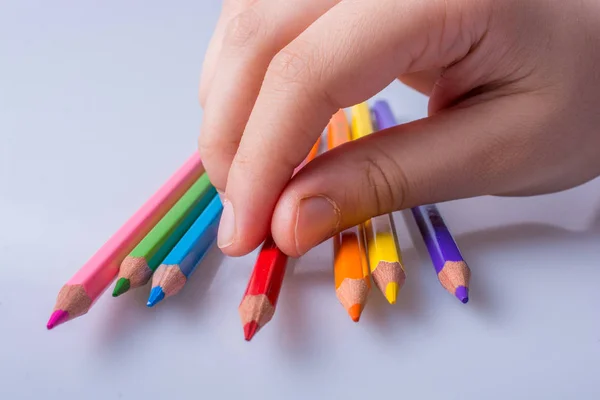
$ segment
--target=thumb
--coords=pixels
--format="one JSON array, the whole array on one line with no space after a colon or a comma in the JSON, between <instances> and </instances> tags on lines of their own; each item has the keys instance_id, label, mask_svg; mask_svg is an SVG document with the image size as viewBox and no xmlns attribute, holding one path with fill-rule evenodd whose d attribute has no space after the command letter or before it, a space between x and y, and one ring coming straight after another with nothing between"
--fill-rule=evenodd
<instances>
[{"instance_id":1,"label":"thumb","mask_svg":"<svg viewBox=\"0 0 600 400\"><path fill-rule=\"evenodd\" d=\"M361 223L375 216L419 205L489 194L514 193L539 181L539 172L546 161L536 146L536 141L544 142L539 118L544 118L544 103L537 98L527 94L515 94L461 108L449 109L424 119L382 130L329 151L308 164L288 185L277 203L272 221L272 233L277 245L289 256L299 256L338 232ZM382 110L379 104L375 110Z\"/></svg>"}]
</instances>

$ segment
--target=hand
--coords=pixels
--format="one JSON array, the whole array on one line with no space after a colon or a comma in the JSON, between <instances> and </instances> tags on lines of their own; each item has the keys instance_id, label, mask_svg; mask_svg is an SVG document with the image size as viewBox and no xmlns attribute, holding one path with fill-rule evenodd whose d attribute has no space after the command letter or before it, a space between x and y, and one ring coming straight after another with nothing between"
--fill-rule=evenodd
<instances>
[{"instance_id":1,"label":"hand","mask_svg":"<svg viewBox=\"0 0 600 400\"><path fill-rule=\"evenodd\" d=\"M531 195L560 191L585 182L600 175L600 2L593 0L564 1L558 0L227 0L207 55L199 93L205 113L198 148L212 182L224 193L225 207L219 233L219 246L227 255L238 256L256 249L270 229L277 244L289 256L299 256L338 231L378 215L418 205L482 195ZM392 128L333 150L317 158L290 180L294 168L301 162L336 111L369 99L397 78L430 96L429 117Z\"/></svg>"}]
</instances>

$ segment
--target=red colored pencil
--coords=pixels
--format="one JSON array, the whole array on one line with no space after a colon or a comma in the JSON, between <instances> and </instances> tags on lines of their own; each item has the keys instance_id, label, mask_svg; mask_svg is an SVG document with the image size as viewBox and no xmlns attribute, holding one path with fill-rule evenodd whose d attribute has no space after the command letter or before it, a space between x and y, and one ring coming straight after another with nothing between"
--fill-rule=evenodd
<instances>
[{"instance_id":1,"label":"red colored pencil","mask_svg":"<svg viewBox=\"0 0 600 400\"><path fill-rule=\"evenodd\" d=\"M288 258L275 244L271 236L269 234L260 251L243 298L238 309L243 327L245 339L249 342L260 329L270 321L274 314L285 272ZM296 169L295 173L317 156L320 143L320 137L302 164Z\"/></svg>"},{"instance_id":2,"label":"red colored pencil","mask_svg":"<svg viewBox=\"0 0 600 400\"><path fill-rule=\"evenodd\" d=\"M262 246L244 296L239 307L239 312L243 326L245 339L249 341L260 328L270 321L274 314L287 264L287 256L278 249L270 235Z\"/></svg>"}]
</instances>

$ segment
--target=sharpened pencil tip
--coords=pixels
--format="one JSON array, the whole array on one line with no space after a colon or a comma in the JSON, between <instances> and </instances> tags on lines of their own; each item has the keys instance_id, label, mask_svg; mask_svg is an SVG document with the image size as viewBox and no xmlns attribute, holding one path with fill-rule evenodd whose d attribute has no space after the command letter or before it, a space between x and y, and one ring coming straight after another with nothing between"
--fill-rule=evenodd
<instances>
[{"instance_id":1,"label":"sharpened pencil tip","mask_svg":"<svg viewBox=\"0 0 600 400\"><path fill-rule=\"evenodd\" d=\"M113 297L117 297L123 294L129 290L130 288L130 280L126 278L119 278L116 284L112 295Z\"/></svg>"},{"instance_id":2,"label":"sharpened pencil tip","mask_svg":"<svg viewBox=\"0 0 600 400\"><path fill-rule=\"evenodd\" d=\"M148 307L152 307L164 299L165 295L165 294L161 287L157 286L152 288L148 299L147 305Z\"/></svg>"},{"instance_id":3,"label":"sharpened pencil tip","mask_svg":"<svg viewBox=\"0 0 600 400\"><path fill-rule=\"evenodd\" d=\"M362 308L360 304L356 304L354 305L348 309L348 313L353 321L355 322L359 322L362 311Z\"/></svg>"},{"instance_id":4,"label":"sharpened pencil tip","mask_svg":"<svg viewBox=\"0 0 600 400\"><path fill-rule=\"evenodd\" d=\"M250 322L244 325L244 336L246 341L250 341L257 332L258 332L259 328L257 322L253 321Z\"/></svg>"},{"instance_id":5,"label":"sharpened pencil tip","mask_svg":"<svg viewBox=\"0 0 600 400\"><path fill-rule=\"evenodd\" d=\"M58 309L60 310L55 310L50 317L47 323L47 329L50 330L59 325L67 321L68 317L68 312Z\"/></svg>"},{"instance_id":6,"label":"sharpened pencil tip","mask_svg":"<svg viewBox=\"0 0 600 400\"><path fill-rule=\"evenodd\" d=\"M464 304L465 304L469 301L468 292L469 291L467 287L463 286L459 286L455 291L455 296Z\"/></svg>"},{"instance_id":7,"label":"sharpened pencil tip","mask_svg":"<svg viewBox=\"0 0 600 400\"><path fill-rule=\"evenodd\" d=\"M385 291L385 296L387 300L390 304L395 304L397 300L398 291L398 283L394 282L391 282L387 284Z\"/></svg>"}]
</instances>

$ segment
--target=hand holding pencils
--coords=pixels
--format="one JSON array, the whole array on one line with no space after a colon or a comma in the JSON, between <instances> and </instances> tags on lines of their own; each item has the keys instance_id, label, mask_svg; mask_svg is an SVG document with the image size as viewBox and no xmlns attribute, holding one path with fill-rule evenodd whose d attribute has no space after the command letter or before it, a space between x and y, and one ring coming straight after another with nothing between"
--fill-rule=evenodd
<instances>
[{"instance_id":1,"label":"hand holding pencils","mask_svg":"<svg viewBox=\"0 0 600 400\"><path fill-rule=\"evenodd\" d=\"M49 329L86 313L118 274L119 279L112 295L118 296L129 290L144 285L152 276L152 285L147 306L152 307L165 298L180 292L216 241L219 222L223 209L221 201L204 170L198 154L194 154L159 190L60 290L55 307L47 325ZM392 213L372 218L357 226L335 234L333 238L333 266L334 284L337 297L353 321L358 322L367 302L371 287L371 278L390 303L395 303L406 277ZM272 237L268 235L261 249L239 308L245 339L250 340L274 315L286 270L287 256L276 246ZM431 257L441 285L465 304L468 300L470 271L435 204L412 208L413 214ZM356 140L375 131L367 103L362 103L352 107L352 129L350 129L344 110L340 110L332 116L327 129L327 139L329 151L350 141L352 135ZM386 102L377 102L373 110L378 129L385 129L396 124ZM317 156L320 143L319 138L301 165L296 168L294 174Z\"/></svg>"}]
</instances>

